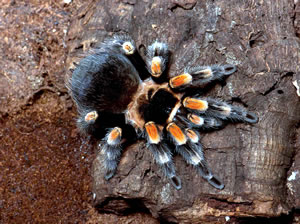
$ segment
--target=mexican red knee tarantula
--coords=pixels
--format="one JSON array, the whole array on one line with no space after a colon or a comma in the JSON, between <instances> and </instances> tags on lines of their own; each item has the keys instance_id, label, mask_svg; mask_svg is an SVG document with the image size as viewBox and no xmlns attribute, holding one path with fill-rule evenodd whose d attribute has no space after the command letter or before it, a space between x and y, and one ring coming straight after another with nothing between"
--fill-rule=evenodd
<instances>
[{"instance_id":1,"label":"mexican red knee tarantula","mask_svg":"<svg viewBox=\"0 0 300 224\"><path fill-rule=\"evenodd\" d=\"M167 44L159 42L155 42L147 48L146 64L137 50L134 42L127 34L107 39L95 49L94 53L82 59L74 71L69 83L72 96L77 105L79 114L78 126L82 131L102 140L99 145L102 149L104 167L106 171L105 179L110 179L116 171L122 150L128 142L132 142L136 137L145 139L147 148L151 151L156 162L161 166L165 175L176 189L181 189L181 180L176 174L172 158L173 153L178 153L190 164L194 166L202 177L207 180L210 184L218 189L223 189L224 185L211 171L205 159L199 137L199 132L211 129L220 129L228 122L239 122L256 123L258 119L254 113L249 112L244 109L216 99L201 97L201 89L205 88L209 82L225 78L236 71L236 67L232 65L224 65L200 66L187 68L183 73L169 78L167 73L170 54Z\"/></svg>"}]
</instances>

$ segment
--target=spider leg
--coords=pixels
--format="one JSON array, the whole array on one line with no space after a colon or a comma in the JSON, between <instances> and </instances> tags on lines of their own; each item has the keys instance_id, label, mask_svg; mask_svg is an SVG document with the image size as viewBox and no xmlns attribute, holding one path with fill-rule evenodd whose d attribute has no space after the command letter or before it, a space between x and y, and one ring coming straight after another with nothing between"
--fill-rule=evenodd
<instances>
[{"instance_id":1,"label":"spider leg","mask_svg":"<svg viewBox=\"0 0 300 224\"><path fill-rule=\"evenodd\" d=\"M79 129L84 133L93 135L97 139L102 139L100 142L99 147L101 151L103 162L103 166L106 172L105 179L108 180L113 176L117 168L121 156L122 148L136 140L136 133L133 127L125 122L125 118L123 114L113 114L109 113L99 112L93 110L85 113L81 113L77 122Z\"/></svg>"},{"instance_id":2,"label":"spider leg","mask_svg":"<svg viewBox=\"0 0 300 224\"><path fill-rule=\"evenodd\" d=\"M161 135L157 126L154 122L150 121L145 124L145 131L147 138L147 146L148 148L152 153L156 162L160 165L164 172L164 173L171 183L177 190L181 189L181 182L180 178L176 175L175 167L172 160L172 156L171 152L167 146L166 144L161 141Z\"/></svg>"},{"instance_id":3,"label":"spider leg","mask_svg":"<svg viewBox=\"0 0 300 224\"><path fill-rule=\"evenodd\" d=\"M166 129L171 140L175 146L176 152L180 154L185 160L189 164L193 165L197 170L201 176L205 179L213 186L218 189L223 189L224 185L219 178L214 175L209 168L205 159L201 144L199 142L199 134L195 131L187 127L184 132L178 125L173 122L168 124Z\"/></svg>"},{"instance_id":4,"label":"spider leg","mask_svg":"<svg viewBox=\"0 0 300 224\"><path fill-rule=\"evenodd\" d=\"M167 44L159 42L156 41L147 48L147 52L146 56L147 66L148 70L152 77L156 80L161 77L165 76L166 73L170 55Z\"/></svg>"},{"instance_id":5,"label":"spider leg","mask_svg":"<svg viewBox=\"0 0 300 224\"><path fill-rule=\"evenodd\" d=\"M169 86L174 90L178 91L182 91L188 88L203 87L209 83L215 80L219 80L230 75L236 71L236 66L228 64L226 65L220 66L222 65L202 66L188 68L181 74L174 77L169 80Z\"/></svg>"},{"instance_id":6,"label":"spider leg","mask_svg":"<svg viewBox=\"0 0 300 224\"><path fill-rule=\"evenodd\" d=\"M121 154L122 149L121 145L122 133L122 129L119 127L115 127L111 129L110 129L106 136L103 138L103 142L98 145L101 146L102 150L101 152L104 156L103 164L104 166L105 171L106 169L105 179L108 180L114 175L118 165Z\"/></svg>"},{"instance_id":7,"label":"spider leg","mask_svg":"<svg viewBox=\"0 0 300 224\"><path fill-rule=\"evenodd\" d=\"M174 122L175 121L180 125L185 127L194 128L205 131L206 130L215 130L223 128L225 124L224 123L223 121L217 118L213 117L205 116L207 115L203 114L201 116L194 113L187 112L182 108L181 108L179 114L178 112L174 118Z\"/></svg>"},{"instance_id":8,"label":"spider leg","mask_svg":"<svg viewBox=\"0 0 300 224\"><path fill-rule=\"evenodd\" d=\"M183 101L183 106L189 111L193 114L200 115L198 116L204 115L218 119L226 121L240 122L253 123L257 123L258 119L258 118L255 114L244 109L240 107L228 104L229 103L224 102L214 99L208 98L190 97L186 97Z\"/></svg>"},{"instance_id":9,"label":"spider leg","mask_svg":"<svg viewBox=\"0 0 300 224\"><path fill-rule=\"evenodd\" d=\"M127 56L127 57L131 62L134 66L138 72L141 79L144 80L149 77L150 77L150 73L149 73L145 62L137 49L136 45L134 41L130 36L126 35L115 35L111 42L113 42L118 44L120 49L123 54Z\"/></svg>"}]
</instances>

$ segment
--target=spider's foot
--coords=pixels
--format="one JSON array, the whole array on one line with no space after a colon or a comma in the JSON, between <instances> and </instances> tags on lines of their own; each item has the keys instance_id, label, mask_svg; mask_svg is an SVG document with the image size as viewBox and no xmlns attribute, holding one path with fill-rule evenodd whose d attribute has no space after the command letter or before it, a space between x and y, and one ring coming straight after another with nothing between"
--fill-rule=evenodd
<instances>
[{"instance_id":1,"label":"spider's foot","mask_svg":"<svg viewBox=\"0 0 300 224\"><path fill-rule=\"evenodd\" d=\"M207 182L213 186L214 187L218 189L222 190L225 186L221 180L211 172L209 168L205 166L199 165L200 166L196 167L197 169L197 170L202 177L207 180Z\"/></svg>"},{"instance_id":2,"label":"spider's foot","mask_svg":"<svg viewBox=\"0 0 300 224\"><path fill-rule=\"evenodd\" d=\"M112 169L114 170L110 170L106 171L106 172L104 177L107 181L113 177L116 171L116 169Z\"/></svg>"},{"instance_id":3,"label":"spider's foot","mask_svg":"<svg viewBox=\"0 0 300 224\"><path fill-rule=\"evenodd\" d=\"M156 162L160 165L164 172L164 173L171 183L177 190L181 189L181 182L180 178L176 175L176 173L174 165L172 161L172 155L168 147L162 142L161 141L161 135L157 126L154 122L150 121L145 124L145 131L147 138L147 143L148 148L152 153Z\"/></svg>"},{"instance_id":4,"label":"spider's foot","mask_svg":"<svg viewBox=\"0 0 300 224\"><path fill-rule=\"evenodd\" d=\"M258 121L258 117L254 113L246 111L245 109L214 99L206 98L208 99L203 99L195 97L186 97L183 101L183 105L188 111L192 112L192 116L187 118L193 123L197 123L197 122L201 124L201 119L199 119L199 116L204 115L208 117L212 117L216 119L231 121L243 122L250 123L255 123Z\"/></svg>"},{"instance_id":5,"label":"spider's foot","mask_svg":"<svg viewBox=\"0 0 300 224\"><path fill-rule=\"evenodd\" d=\"M252 112L246 111L245 114L246 112L245 117L245 121L251 124L257 123L258 122L258 118L256 114Z\"/></svg>"},{"instance_id":6,"label":"spider's foot","mask_svg":"<svg viewBox=\"0 0 300 224\"><path fill-rule=\"evenodd\" d=\"M205 66L193 67L186 69L184 73L174 77L169 80L169 85L172 89L176 90L181 91L187 88L203 87L211 81L223 79L225 77L230 75L236 71L236 66L227 64L229 65L219 66L221 65Z\"/></svg>"},{"instance_id":7,"label":"spider's foot","mask_svg":"<svg viewBox=\"0 0 300 224\"><path fill-rule=\"evenodd\" d=\"M164 72L166 71L168 62L169 60L169 52L167 44L159 42L155 42L147 48L147 66L149 71L152 76L152 77L157 78L161 77Z\"/></svg>"},{"instance_id":8,"label":"spider's foot","mask_svg":"<svg viewBox=\"0 0 300 224\"><path fill-rule=\"evenodd\" d=\"M172 184L175 188L176 190L180 190L182 187L181 183L181 179L177 176L174 176L170 178L171 185Z\"/></svg>"}]
</instances>

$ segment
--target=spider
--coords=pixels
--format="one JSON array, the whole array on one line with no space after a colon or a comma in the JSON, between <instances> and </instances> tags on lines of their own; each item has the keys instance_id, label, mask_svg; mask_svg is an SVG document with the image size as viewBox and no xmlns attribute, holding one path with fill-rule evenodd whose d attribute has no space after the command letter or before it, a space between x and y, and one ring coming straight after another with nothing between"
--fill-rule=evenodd
<instances>
[{"instance_id":1,"label":"spider","mask_svg":"<svg viewBox=\"0 0 300 224\"><path fill-rule=\"evenodd\" d=\"M187 163L195 167L199 174L217 189L223 189L224 185L218 177L213 174L206 161L200 141L200 131L214 130L222 128L229 122L238 122L255 123L259 120L255 114L244 109L213 98L202 97L201 92L209 83L226 78L236 71L236 66L228 64L224 65L200 66L187 68L180 74L172 77L168 77L168 69L171 54L166 43L156 41L147 48L145 62L137 49L134 40L128 35L116 35L107 39L95 48L94 52L82 59L74 70L69 83L69 89L78 109L79 117L76 123L82 132L93 136L100 140L99 146L102 154L106 180L112 178L116 171L123 148L137 139L145 139L147 147L152 153L156 162L162 169L165 175L177 190L181 189L181 180L176 174L175 167L171 157L175 153L181 155Z\"/></svg>"}]
</instances>

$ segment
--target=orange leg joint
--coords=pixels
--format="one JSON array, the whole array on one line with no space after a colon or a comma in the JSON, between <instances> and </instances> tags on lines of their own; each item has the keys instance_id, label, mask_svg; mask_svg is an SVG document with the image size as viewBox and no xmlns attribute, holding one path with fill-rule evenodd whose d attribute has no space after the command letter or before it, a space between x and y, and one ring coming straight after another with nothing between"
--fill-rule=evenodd
<instances>
[{"instance_id":1,"label":"orange leg joint","mask_svg":"<svg viewBox=\"0 0 300 224\"><path fill-rule=\"evenodd\" d=\"M208 103L207 101L194 98L186 97L183 102L184 107L195 110L206 111L208 108Z\"/></svg>"},{"instance_id":2,"label":"orange leg joint","mask_svg":"<svg viewBox=\"0 0 300 224\"><path fill-rule=\"evenodd\" d=\"M188 137L192 142L197 143L199 140L199 136L191 129L186 129L186 133Z\"/></svg>"},{"instance_id":3,"label":"orange leg joint","mask_svg":"<svg viewBox=\"0 0 300 224\"><path fill-rule=\"evenodd\" d=\"M95 121L98 117L98 115L97 111L94 111L87 113L85 117L85 121L87 122L91 122Z\"/></svg>"},{"instance_id":4,"label":"orange leg joint","mask_svg":"<svg viewBox=\"0 0 300 224\"><path fill-rule=\"evenodd\" d=\"M200 126L203 125L204 121L204 119L199 116L198 116L194 114L188 114L187 117L191 122L195 124Z\"/></svg>"},{"instance_id":5,"label":"orange leg joint","mask_svg":"<svg viewBox=\"0 0 300 224\"><path fill-rule=\"evenodd\" d=\"M158 77L162 74L161 65L162 62L160 57L154 57L152 60L151 67L151 71L153 76Z\"/></svg>"},{"instance_id":6,"label":"orange leg joint","mask_svg":"<svg viewBox=\"0 0 300 224\"><path fill-rule=\"evenodd\" d=\"M168 124L167 128L166 128L167 130L172 136L178 145L182 145L186 143L187 140L186 137L180 128L176 124L172 122L173 123Z\"/></svg>"},{"instance_id":7,"label":"orange leg joint","mask_svg":"<svg viewBox=\"0 0 300 224\"><path fill-rule=\"evenodd\" d=\"M170 79L169 83L171 87L171 88L175 88L179 87L183 85L189 84L192 80L192 76L190 74L186 73L179 75L174 77Z\"/></svg>"},{"instance_id":8,"label":"orange leg joint","mask_svg":"<svg viewBox=\"0 0 300 224\"><path fill-rule=\"evenodd\" d=\"M122 46L127 55L133 54L134 50L134 49L133 45L129 42L125 42Z\"/></svg>"},{"instance_id":9,"label":"orange leg joint","mask_svg":"<svg viewBox=\"0 0 300 224\"><path fill-rule=\"evenodd\" d=\"M108 144L115 144L119 142L121 138L122 134L122 129L118 127L115 127L115 129L114 127L108 135L107 140Z\"/></svg>"},{"instance_id":10,"label":"orange leg joint","mask_svg":"<svg viewBox=\"0 0 300 224\"><path fill-rule=\"evenodd\" d=\"M149 138L150 143L154 144L158 144L160 141L160 137L157 127L154 122L150 121L145 124L145 128L148 136Z\"/></svg>"}]
</instances>

